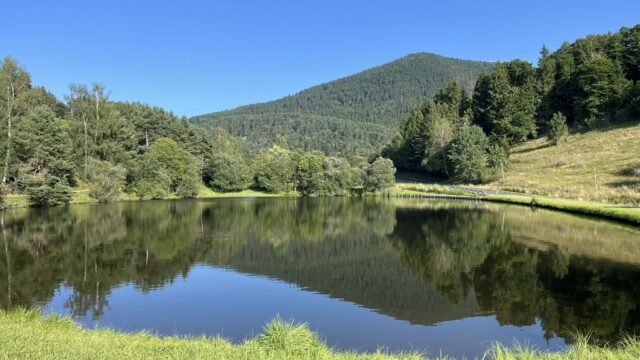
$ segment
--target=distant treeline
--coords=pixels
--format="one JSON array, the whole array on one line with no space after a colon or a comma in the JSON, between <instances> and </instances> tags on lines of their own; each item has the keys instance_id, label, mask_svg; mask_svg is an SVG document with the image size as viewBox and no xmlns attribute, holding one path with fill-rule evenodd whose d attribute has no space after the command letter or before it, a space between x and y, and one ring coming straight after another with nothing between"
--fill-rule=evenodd
<instances>
[{"instance_id":1,"label":"distant treeline","mask_svg":"<svg viewBox=\"0 0 640 360\"><path fill-rule=\"evenodd\" d=\"M470 91L473 87L475 80L482 71L491 69L492 63L454 59L427 53L420 53L407 56L392 62L340 79L316 86L275 101L245 106L228 111L202 115L192 118L191 122L211 130L221 126L235 136L247 137L252 150L270 147L277 136L283 136L293 148L304 150L321 150L328 154L344 156L348 154L367 155L378 150L388 139L399 118L408 114L411 107L423 99L432 97L438 89L446 86L453 79Z\"/></svg>"},{"instance_id":2,"label":"distant treeline","mask_svg":"<svg viewBox=\"0 0 640 360\"><path fill-rule=\"evenodd\" d=\"M203 183L218 191L234 191L254 187L273 192L298 191L306 195L334 195L370 191L383 191L393 185L395 170L390 160L355 158L349 159L329 157L318 151L306 152L289 149L286 140L279 137L271 149L249 153L245 139L235 138L220 128L207 132L189 123L187 118L177 116L160 108L138 103L117 102L110 100L108 91L99 83L91 86L72 84L63 103L42 87L32 87L30 74L7 56L0 65L0 166L2 193L28 194L34 205L49 205L67 203L72 199L72 187L87 187L94 198L102 202L116 201L124 191L145 199L163 198L172 194L182 198L196 197Z\"/></svg>"},{"instance_id":3,"label":"distant treeline","mask_svg":"<svg viewBox=\"0 0 640 360\"><path fill-rule=\"evenodd\" d=\"M561 141L570 128L576 131L586 131L640 117L640 25L630 28L622 28L619 32L605 35L590 35L571 44L565 43L553 53L543 46L537 68L527 62L519 60L496 64L491 73L483 72L476 81L472 96L468 96L464 87L455 82L412 110L411 115L402 120L381 155L392 158L398 169L423 172L436 176L478 182L500 175L507 163L509 146L545 134L554 142Z\"/></svg>"}]
</instances>

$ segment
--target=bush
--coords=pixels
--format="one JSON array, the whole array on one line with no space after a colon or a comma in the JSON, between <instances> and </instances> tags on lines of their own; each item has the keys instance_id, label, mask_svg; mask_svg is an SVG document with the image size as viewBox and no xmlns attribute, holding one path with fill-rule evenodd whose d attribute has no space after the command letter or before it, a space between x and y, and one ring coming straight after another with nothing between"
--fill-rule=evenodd
<instances>
[{"instance_id":1,"label":"bush","mask_svg":"<svg viewBox=\"0 0 640 360\"><path fill-rule=\"evenodd\" d=\"M452 166L455 178L461 181L474 182L481 182L484 178L487 166L487 151L489 144L487 136L479 126L474 125L472 126L464 126L458 130L451 141L447 155Z\"/></svg>"},{"instance_id":2,"label":"bush","mask_svg":"<svg viewBox=\"0 0 640 360\"><path fill-rule=\"evenodd\" d=\"M508 160L509 153L508 148L500 144L493 144L489 147L488 154L488 165L493 171L497 175L504 180L505 173L505 169L508 165L509 159Z\"/></svg>"},{"instance_id":3,"label":"bush","mask_svg":"<svg viewBox=\"0 0 640 360\"><path fill-rule=\"evenodd\" d=\"M553 115L549 122L548 134L548 138L553 144L557 144L565 141L568 134L568 129L567 125L566 118L562 113L558 112L553 114Z\"/></svg>"},{"instance_id":4,"label":"bush","mask_svg":"<svg viewBox=\"0 0 640 360\"><path fill-rule=\"evenodd\" d=\"M256 162L258 166L255 177L257 185L269 192L276 193L290 191L293 186L293 181L295 170L295 164L289 151L275 144L272 148L259 154Z\"/></svg>"},{"instance_id":5,"label":"bush","mask_svg":"<svg viewBox=\"0 0 640 360\"><path fill-rule=\"evenodd\" d=\"M122 189L123 189L127 171L122 167L118 165L115 165L107 161L103 161L93 158L89 158L87 165L87 180L89 181L90 195L99 202L114 202L119 200Z\"/></svg>"},{"instance_id":6,"label":"bush","mask_svg":"<svg viewBox=\"0 0 640 360\"><path fill-rule=\"evenodd\" d=\"M324 184L325 180L324 167L324 153L317 151L311 151L313 152L304 153L301 157L296 168L296 175L300 191L305 195L320 195L325 186Z\"/></svg>"},{"instance_id":7,"label":"bush","mask_svg":"<svg viewBox=\"0 0 640 360\"><path fill-rule=\"evenodd\" d=\"M391 160L379 157L373 163L366 167L364 182L364 184L366 191L377 192L387 190L395 185L395 178L396 168Z\"/></svg>"},{"instance_id":8,"label":"bush","mask_svg":"<svg viewBox=\"0 0 640 360\"><path fill-rule=\"evenodd\" d=\"M194 177L195 174L186 174L186 175L176 180L175 193L177 197L184 198L193 198L197 196L199 192L199 186L200 182L197 176Z\"/></svg>"},{"instance_id":9,"label":"bush","mask_svg":"<svg viewBox=\"0 0 640 360\"><path fill-rule=\"evenodd\" d=\"M151 145L145 154L140 157L136 163L135 176L136 181L135 190L138 195L142 198L151 198L155 199L162 198L172 192L181 197L195 197L198 192L198 186L200 182L196 158L189 153L173 140L166 138L161 138Z\"/></svg>"},{"instance_id":10,"label":"bush","mask_svg":"<svg viewBox=\"0 0 640 360\"><path fill-rule=\"evenodd\" d=\"M239 191L245 189L251 184L252 176L249 168L243 158L223 153L215 153L205 164L203 172L205 183L215 190L224 192Z\"/></svg>"},{"instance_id":11,"label":"bush","mask_svg":"<svg viewBox=\"0 0 640 360\"><path fill-rule=\"evenodd\" d=\"M142 199L148 200L149 199L164 199L171 191L171 179L165 172L158 170L153 170L146 176L137 181L134 189L136 194Z\"/></svg>"},{"instance_id":12,"label":"bush","mask_svg":"<svg viewBox=\"0 0 640 360\"><path fill-rule=\"evenodd\" d=\"M51 206L67 204L72 198L72 191L65 181L50 175L43 175L44 179L36 178L30 179L26 189L31 203L36 206Z\"/></svg>"}]
</instances>

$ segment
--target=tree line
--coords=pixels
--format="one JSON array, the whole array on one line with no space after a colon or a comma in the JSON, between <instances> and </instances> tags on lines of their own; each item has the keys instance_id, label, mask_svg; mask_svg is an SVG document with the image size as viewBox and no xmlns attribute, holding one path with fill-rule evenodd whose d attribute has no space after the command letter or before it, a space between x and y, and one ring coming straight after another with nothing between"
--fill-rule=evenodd
<instances>
[{"instance_id":1,"label":"tree line","mask_svg":"<svg viewBox=\"0 0 640 360\"><path fill-rule=\"evenodd\" d=\"M354 193L383 191L393 186L395 169L390 160L379 158L355 158L349 159L327 156L318 151L308 152L290 149L283 138L278 138L272 148L256 153L248 151L246 139L234 137L220 128L207 132L191 124L187 119L159 108L136 102L111 101L109 92L100 84L87 85L73 84L62 102L44 88L32 86L30 74L12 58L6 57L0 67L0 138L2 193L27 194L34 205L52 205L68 203L72 198L72 188L87 189L92 197L101 202L118 201L123 191L144 199L158 199L170 196L189 198L197 196L203 184L217 191L237 191L253 187L272 192L300 192L305 195L340 195Z\"/></svg>"},{"instance_id":2,"label":"tree line","mask_svg":"<svg viewBox=\"0 0 640 360\"><path fill-rule=\"evenodd\" d=\"M306 89L296 94L269 102L244 106L232 110L196 116L189 120L193 123L212 130L221 126L235 136L245 136L250 140L252 151L270 147L277 136L284 136L292 148L308 151L319 150L334 156L344 156L348 154L367 155L380 149L386 142L391 134L391 129L399 117L407 115L410 108L421 100L433 96L437 89L446 86L449 80L455 79L468 90L472 89L476 78L482 71L491 69L492 63L448 58L428 53L420 53L410 55L386 64L343 78Z\"/></svg>"},{"instance_id":3,"label":"tree line","mask_svg":"<svg viewBox=\"0 0 640 360\"><path fill-rule=\"evenodd\" d=\"M460 84L452 81L447 88L439 90L431 100L425 101L411 111L410 115L401 121L390 140L382 151L382 155L391 158L399 169L422 172L435 176L473 182L486 181L501 174L507 164L509 146L546 134L553 143L561 142L570 131L587 131L639 118L640 116L640 24L630 28L624 27L619 32L601 35L591 35L570 44L566 42L554 53L543 46L537 66L520 59L496 64L491 72L480 73L470 97Z\"/></svg>"}]
</instances>

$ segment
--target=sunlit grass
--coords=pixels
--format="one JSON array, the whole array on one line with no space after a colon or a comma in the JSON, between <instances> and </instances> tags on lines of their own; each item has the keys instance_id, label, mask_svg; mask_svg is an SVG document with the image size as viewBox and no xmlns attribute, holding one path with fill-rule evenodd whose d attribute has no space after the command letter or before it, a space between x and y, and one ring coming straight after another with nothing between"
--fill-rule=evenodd
<instances>
[{"instance_id":1,"label":"sunlit grass","mask_svg":"<svg viewBox=\"0 0 640 360\"><path fill-rule=\"evenodd\" d=\"M129 334L102 328L93 330L83 329L70 319L56 316L43 316L38 311L18 309L10 312L0 311L0 359L205 359L354 359L372 359L381 360L404 359L427 359L426 355L416 353L388 354L381 351L370 353L341 352L330 348L306 325L287 322L277 318L267 325L261 334L238 344L233 344L221 337L160 337L147 332ZM589 344L588 336L578 336L576 343L562 352L543 352L531 347L521 346L507 347L496 343L484 354L483 359L509 360L551 360L640 359L640 340L628 338L612 347L599 347ZM442 359L445 357L430 357L430 359Z\"/></svg>"},{"instance_id":2,"label":"sunlit grass","mask_svg":"<svg viewBox=\"0 0 640 360\"><path fill-rule=\"evenodd\" d=\"M570 135L566 142L553 146L544 138L527 142L512 149L510 159L511 164L507 170L504 179L500 178L489 186L505 190L521 192L531 195L541 195L560 198L569 198L578 200L625 204L640 204L640 125L629 125L604 131L594 131Z\"/></svg>"},{"instance_id":3,"label":"sunlit grass","mask_svg":"<svg viewBox=\"0 0 640 360\"><path fill-rule=\"evenodd\" d=\"M295 324L277 319L268 324L260 335L235 345L220 337L183 338L174 336L168 337L160 337L144 332L133 334L122 333L107 329L85 330L69 319L52 316L42 316L39 312L32 310L18 310L10 312L0 312L0 358L11 359L258 359L380 359L420 359L418 354L388 355L382 352L367 354L334 351L327 346L305 324Z\"/></svg>"},{"instance_id":4,"label":"sunlit grass","mask_svg":"<svg viewBox=\"0 0 640 360\"><path fill-rule=\"evenodd\" d=\"M567 199L558 199L545 197L523 196L485 195L483 199L492 201L518 204L535 206L581 214L601 217L615 220L619 220L631 223L640 224L640 208L636 207L619 206L615 205L592 202Z\"/></svg>"},{"instance_id":5,"label":"sunlit grass","mask_svg":"<svg viewBox=\"0 0 640 360\"><path fill-rule=\"evenodd\" d=\"M400 195L441 195L464 196L477 196L472 192L457 188L443 186L435 184L404 183L401 182L396 184L393 190L393 194Z\"/></svg>"}]
</instances>

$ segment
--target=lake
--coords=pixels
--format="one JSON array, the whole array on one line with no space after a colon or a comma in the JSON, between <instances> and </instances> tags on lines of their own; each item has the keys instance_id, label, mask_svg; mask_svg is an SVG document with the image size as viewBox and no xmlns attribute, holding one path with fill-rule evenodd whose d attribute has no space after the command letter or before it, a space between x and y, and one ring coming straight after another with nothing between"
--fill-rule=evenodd
<instances>
[{"instance_id":1,"label":"lake","mask_svg":"<svg viewBox=\"0 0 640 360\"><path fill-rule=\"evenodd\" d=\"M468 357L480 355L494 342L529 344L545 350L562 350L576 332L591 332L593 342L612 341L640 329L640 230L621 224L533 208L466 201L449 202L423 199L284 198L280 199L235 199L160 201L13 210L1 213L0 308L39 307L45 312L69 315L85 327L103 326L128 331L146 330L163 335L222 335L235 343L256 335L274 317L306 323L334 348L364 351L386 348L390 351L414 350Z\"/></svg>"}]
</instances>

